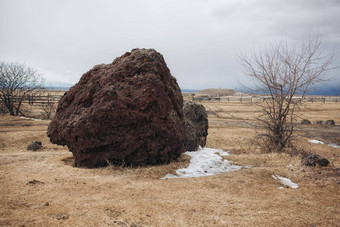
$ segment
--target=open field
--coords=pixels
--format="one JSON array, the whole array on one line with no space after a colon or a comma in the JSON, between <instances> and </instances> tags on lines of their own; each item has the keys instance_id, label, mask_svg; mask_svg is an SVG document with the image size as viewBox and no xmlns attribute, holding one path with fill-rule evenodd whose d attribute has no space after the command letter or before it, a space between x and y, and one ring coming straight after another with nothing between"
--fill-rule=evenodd
<instances>
[{"instance_id":1,"label":"open field","mask_svg":"<svg viewBox=\"0 0 340 227\"><path fill-rule=\"evenodd\" d=\"M230 151L226 159L231 160L242 166L252 166L233 172L229 172L213 176L196 178L159 180L166 174L188 165L188 156L183 155L179 160L168 165L140 168L109 167L97 169L73 168L71 154L66 147L50 144L45 132L50 121L35 121L18 117L0 116L0 226L339 226L340 220L340 149L327 146L328 143L340 144L340 126L312 125L299 126L297 134L296 145L298 149L319 154L330 160L330 167L302 167L299 154L282 154L272 153L264 154L255 147L253 142L254 130L251 125L258 111L255 105L247 103L202 102L209 114L209 132L207 147L218 148ZM338 125L340 121L340 103L308 103L305 109L301 110L301 116L312 121L333 119ZM278 189L280 185L272 179L273 174L286 177L299 185L298 189ZM26 151L26 147L32 140L41 140L44 148L36 152ZM326 144L311 144L308 139L322 140Z\"/></svg>"}]
</instances>

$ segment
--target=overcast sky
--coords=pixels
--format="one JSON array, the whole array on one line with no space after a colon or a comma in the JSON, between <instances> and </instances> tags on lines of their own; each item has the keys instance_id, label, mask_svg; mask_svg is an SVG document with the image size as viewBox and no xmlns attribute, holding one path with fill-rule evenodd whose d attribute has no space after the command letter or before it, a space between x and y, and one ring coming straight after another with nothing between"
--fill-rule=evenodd
<instances>
[{"instance_id":1,"label":"overcast sky","mask_svg":"<svg viewBox=\"0 0 340 227\"><path fill-rule=\"evenodd\" d=\"M296 42L308 39L309 34L321 33L323 46L326 51L334 51L337 57L335 63L340 66L340 0L197 0L65 0L0 0L0 61L24 63L38 69L48 81L76 84L82 75L95 65L103 63L110 63L117 57L134 48L154 48L163 55L168 66L182 88L194 89L211 88L239 88L239 82L246 83L241 67L237 61L237 52L245 53L263 48L268 43L283 39ZM336 78L333 84L340 86L340 69L331 71L329 75Z\"/></svg>"}]
</instances>

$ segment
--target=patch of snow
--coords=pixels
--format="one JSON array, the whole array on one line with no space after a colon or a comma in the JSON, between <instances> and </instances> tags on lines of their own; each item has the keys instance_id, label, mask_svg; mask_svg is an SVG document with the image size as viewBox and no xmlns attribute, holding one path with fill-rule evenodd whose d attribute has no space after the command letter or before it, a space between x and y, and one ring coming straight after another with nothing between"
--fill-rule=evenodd
<instances>
[{"instance_id":1,"label":"patch of snow","mask_svg":"<svg viewBox=\"0 0 340 227\"><path fill-rule=\"evenodd\" d=\"M188 151L183 154L191 156L189 167L176 170L176 175L168 174L160 179L181 178L188 178L205 176L209 176L219 174L224 172L240 170L243 166L232 165L230 161L226 160L222 157L230 154L220 149L207 148L203 148L199 147L198 151Z\"/></svg>"},{"instance_id":2,"label":"patch of snow","mask_svg":"<svg viewBox=\"0 0 340 227\"><path fill-rule=\"evenodd\" d=\"M297 189L299 186L291 181L290 179L276 175L272 175L272 176L274 179L274 180L278 181L284 185L293 189Z\"/></svg>"},{"instance_id":3,"label":"patch of snow","mask_svg":"<svg viewBox=\"0 0 340 227\"><path fill-rule=\"evenodd\" d=\"M278 187L278 189L284 189L284 187L280 186L282 187Z\"/></svg>"},{"instance_id":4,"label":"patch of snow","mask_svg":"<svg viewBox=\"0 0 340 227\"><path fill-rule=\"evenodd\" d=\"M21 116L20 118L25 119L27 119L35 121L41 121L41 119L31 118Z\"/></svg>"},{"instance_id":5,"label":"patch of snow","mask_svg":"<svg viewBox=\"0 0 340 227\"><path fill-rule=\"evenodd\" d=\"M324 144L324 142L317 140L313 139L315 140L309 140L309 142L317 144ZM330 146L334 148L340 148L340 145L334 144L328 144L328 146Z\"/></svg>"},{"instance_id":6,"label":"patch of snow","mask_svg":"<svg viewBox=\"0 0 340 227\"><path fill-rule=\"evenodd\" d=\"M340 148L340 145L334 144L327 144L330 146L336 148Z\"/></svg>"},{"instance_id":7,"label":"patch of snow","mask_svg":"<svg viewBox=\"0 0 340 227\"><path fill-rule=\"evenodd\" d=\"M321 141L317 140L313 139L314 140L309 140L309 142L317 144L325 144Z\"/></svg>"}]
</instances>

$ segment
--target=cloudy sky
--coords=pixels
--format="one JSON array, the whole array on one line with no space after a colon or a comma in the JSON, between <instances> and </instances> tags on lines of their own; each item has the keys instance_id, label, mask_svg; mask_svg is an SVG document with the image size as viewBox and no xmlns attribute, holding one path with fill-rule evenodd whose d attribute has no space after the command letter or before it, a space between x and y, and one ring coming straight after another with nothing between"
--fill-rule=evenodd
<instances>
[{"instance_id":1,"label":"cloudy sky","mask_svg":"<svg viewBox=\"0 0 340 227\"><path fill-rule=\"evenodd\" d=\"M117 57L134 48L154 48L163 55L172 73L177 79L180 87L190 89L215 88L238 88L240 83L247 83L241 67L237 61L237 54L252 52L278 40L298 42L308 39L309 35L318 33L322 36L323 50L334 51L336 56L335 64L340 66L340 0L196 0L49 0L0 0L0 61L25 63L38 69L49 82L76 83L82 75L95 65L103 63L110 63ZM340 85L340 70L336 69L328 74L336 79L332 84Z\"/></svg>"}]
</instances>

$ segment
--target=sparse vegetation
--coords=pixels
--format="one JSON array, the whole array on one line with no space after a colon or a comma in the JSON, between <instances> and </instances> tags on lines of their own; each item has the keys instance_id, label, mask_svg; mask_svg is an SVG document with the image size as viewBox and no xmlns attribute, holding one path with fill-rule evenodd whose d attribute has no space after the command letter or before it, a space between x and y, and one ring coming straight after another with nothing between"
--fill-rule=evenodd
<instances>
[{"instance_id":1,"label":"sparse vegetation","mask_svg":"<svg viewBox=\"0 0 340 227\"><path fill-rule=\"evenodd\" d=\"M45 103L40 105L40 107L42 111L42 113L41 114L43 119L47 119L50 120L53 116L55 113L57 108L57 104L53 102L47 102Z\"/></svg>"},{"instance_id":2,"label":"sparse vegetation","mask_svg":"<svg viewBox=\"0 0 340 227\"><path fill-rule=\"evenodd\" d=\"M325 72L331 69L331 65L333 61L333 55L322 55L320 48L321 43L318 36L299 46L294 46L286 42L271 45L266 49L249 57L244 55L239 58L241 63L244 68L246 73L256 86L255 90L263 94L268 94L268 98L264 99L264 102L260 103L261 113L257 119L261 123L257 135L258 140L263 150L281 152L292 145L292 137L297 123L300 119L296 112L301 106L301 101L309 90L324 79ZM299 100L295 97L299 95Z\"/></svg>"},{"instance_id":3,"label":"sparse vegetation","mask_svg":"<svg viewBox=\"0 0 340 227\"><path fill-rule=\"evenodd\" d=\"M209 114L209 134L207 138L207 147L224 149L231 152L225 158L243 166L251 166L241 170L208 177L185 179L159 180L165 175L177 169L186 167L189 161L187 155L167 165L138 168L130 168L111 166L97 169L73 168L73 158L67 148L50 143L45 133L49 121L36 121L6 115L0 117L0 145L0 170L3 174L0 178L1 188L0 213L6 214L0 220L0 225L17 226L113 226L123 223L127 226L134 223L139 226L250 226L268 226L279 223L285 226L335 226L339 223L338 206L340 199L339 191L340 179L340 149L328 146L327 143L340 144L339 126L315 125L298 125L297 132L300 136L295 143L301 149L318 154L328 159L330 163L328 167L308 167L302 165L300 156L286 153L264 153L257 150L255 145L250 142L255 134L253 128L243 122L256 122L255 116L261 109L255 104L242 103L204 102L206 110L219 114ZM340 103L308 103L308 109L296 110L312 122L318 119L334 119L335 123L340 122ZM274 181L272 175L279 175L290 179L299 185L298 189L278 189L281 185ZM45 147L38 152L26 152L26 146L34 140L40 140ZM310 144L307 139L321 139L325 144ZM68 214L69 218L59 220L55 217L59 214Z\"/></svg>"}]
</instances>

